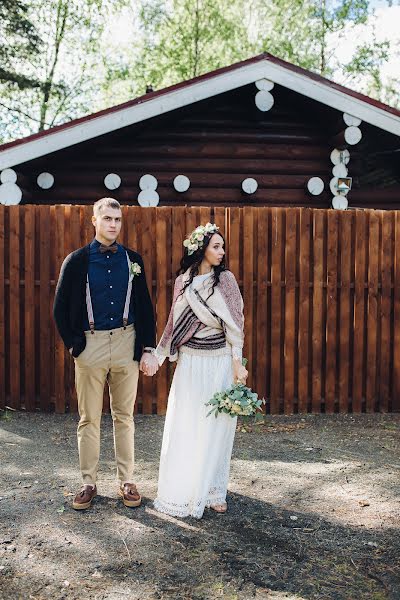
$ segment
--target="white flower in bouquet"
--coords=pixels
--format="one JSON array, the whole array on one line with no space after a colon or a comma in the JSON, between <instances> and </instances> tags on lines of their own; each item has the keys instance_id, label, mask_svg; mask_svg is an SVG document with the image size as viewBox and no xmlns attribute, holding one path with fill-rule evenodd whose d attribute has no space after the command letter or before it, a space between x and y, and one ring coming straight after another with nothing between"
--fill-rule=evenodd
<instances>
[{"instance_id":1,"label":"white flower in bouquet","mask_svg":"<svg viewBox=\"0 0 400 600\"><path fill-rule=\"evenodd\" d=\"M244 420L251 418L257 419L262 418L262 406L266 401L257 397L259 396L243 383L236 383L223 392L218 392L204 405L212 407L207 416L214 414L216 418L219 413L224 413L232 417L240 416ZM243 359L244 367L247 361Z\"/></svg>"}]
</instances>

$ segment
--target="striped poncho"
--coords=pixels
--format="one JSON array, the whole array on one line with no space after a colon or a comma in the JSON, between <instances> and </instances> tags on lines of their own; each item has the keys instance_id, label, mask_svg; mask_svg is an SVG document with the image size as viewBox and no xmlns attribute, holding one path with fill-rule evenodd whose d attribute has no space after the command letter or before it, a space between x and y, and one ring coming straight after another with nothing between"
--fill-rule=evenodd
<instances>
[{"instance_id":1,"label":"striped poncho","mask_svg":"<svg viewBox=\"0 0 400 600\"><path fill-rule=\"evenodd\" d=\"M190 276L188 271L176 279L172 306L165 329L156 350L156 355L160 364L168 357L171 362L177 360L179 349L194 354L205 355L212 355L231 354L235 358L241 359L244 335L243 300L237 282L232 272L226 271L221 272L219 282L214 289L214 293L210 295L214 278L212 272L206 276L195 277L190 285L181 293Z\"/></svg>"}]
</instances>

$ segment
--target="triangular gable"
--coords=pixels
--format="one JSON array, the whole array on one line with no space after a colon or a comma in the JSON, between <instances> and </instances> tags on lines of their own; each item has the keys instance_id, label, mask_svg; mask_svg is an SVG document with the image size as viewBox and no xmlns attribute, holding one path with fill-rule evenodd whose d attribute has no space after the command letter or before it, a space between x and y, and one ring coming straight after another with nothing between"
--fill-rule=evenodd
<instances>
[{"instance_id":1,"label":"triangular gable","mask_svg":"<svg viewBox=\"0 0 400 600\"><path fill-rule=\"evenodd\" d=\"M390 133L400 136L400 111L394 108L344 87L318 75L266 53L253 58L156 92L150 93L131 101L72 121L45 131L0 146L0 170L37 158L125 127L261 80L266 79L344 113L349 114Z\"/></svg>"}]
</instances>

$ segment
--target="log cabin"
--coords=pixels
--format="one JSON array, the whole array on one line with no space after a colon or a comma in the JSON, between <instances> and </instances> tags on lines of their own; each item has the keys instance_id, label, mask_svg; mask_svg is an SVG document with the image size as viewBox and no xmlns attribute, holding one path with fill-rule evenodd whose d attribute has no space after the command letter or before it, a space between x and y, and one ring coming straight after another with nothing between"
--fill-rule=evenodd
<instances>
[{"instance_id":1,"label":"log cabin","mask_svg":"<svg viewBox=\"0 0 400 600\"><path fill-rule=\"evenodd\" d=\"M317 208L365 208L400 209L400 111L306 70L265 53L253 58L158 91L150 91L141 97L27 137L0 146L0 203L8 204L88 204L105 195L112 195L123 204L147 206L201 205L224 206L305 206Z\"/></svg>"}]
</instances>

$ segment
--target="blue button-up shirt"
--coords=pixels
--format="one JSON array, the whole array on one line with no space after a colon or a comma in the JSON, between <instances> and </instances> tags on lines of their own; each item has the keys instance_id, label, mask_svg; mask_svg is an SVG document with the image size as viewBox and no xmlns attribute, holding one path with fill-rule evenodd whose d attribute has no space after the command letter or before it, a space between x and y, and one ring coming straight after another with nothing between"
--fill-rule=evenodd
<instances>
[{"instance_id":1,"label":"blue button-up shirt","mask_svg":"<svg viewBox=\"0 0 400 600\"><path fill-rule=\"evenodd\" d=\"M126 253L123 247L118 244L118 250L115 254L111 252L99 253L100 244L95 238L90 245L88 274L91 299L94 317L95 330L108 330L123 327L123 315L126 297L129 275ZM134 323L134 317L131 307L128 316L128 324ZM84 330L90 330L88 316L86 315Z\"/></svg>"}]
</instances>

